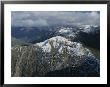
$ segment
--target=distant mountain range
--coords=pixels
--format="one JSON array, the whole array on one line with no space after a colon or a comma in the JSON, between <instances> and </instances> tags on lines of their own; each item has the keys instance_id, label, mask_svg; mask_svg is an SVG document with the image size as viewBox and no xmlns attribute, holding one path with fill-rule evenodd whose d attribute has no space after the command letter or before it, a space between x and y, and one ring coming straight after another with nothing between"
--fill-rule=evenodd
<instances>
[{"instance_id":1,"label":"distant mountain range","mask_svg":"<svg viewBox=\"0 0 110 87\"><path fill-rule=\"evenodd\" d=\"M12 66L12 76L22 76L27 77L38 76L36 77L43 76L89 76L100 76L100 60L95 56L91 50L86 47L90 47L99 50L100 48L100 28L99 26L87 25L81 25L79 26L62 26L40 27L36 28L16 27L12 27L12 63L11 68Z\"/></svg>"},{"instance_id":2,"label":"distant mountain range","mask_svg":"<svg viewBox=\"0 0 110 87\"><path fill-rule=\"evenodd\" d=\"M51 31L50 28L46 27L33 27L29 28L25 27L12 27L12 32L11 30L12 37L14 37L22 41L24 41L28 43L34 43L41 42L51 37L52 37L54 30L52 29Z\"/></svg>"},{"instance_id":3,"label":"distant mountain range","mask_svg":"<svg viewBox=\"0 0 110 87\"><path fill-rule=\"evenodd\" d=\"M84 44L92 47L95 48L99 49L100 47L100 28L99 26L87 25L81 25L77 26L58 26L42 27L33 27L29 28L23 27L12 27L12 37L13 37L20 40L21 41L28 43L33 43L33 44L37 43L42 42L47 39L52 38L54 36L62 36L66 38L71 40L72 41L80 42ZM93 38L94 37L96 38Z\"/></svg>"}]
</instances>

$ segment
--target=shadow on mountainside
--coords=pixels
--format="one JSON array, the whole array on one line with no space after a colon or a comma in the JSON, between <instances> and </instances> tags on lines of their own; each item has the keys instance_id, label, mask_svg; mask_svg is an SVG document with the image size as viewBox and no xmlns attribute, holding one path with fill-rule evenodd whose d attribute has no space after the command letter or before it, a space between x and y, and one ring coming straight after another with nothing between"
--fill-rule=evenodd
<instances>
[{"instance_id":1,"label":"shadow on mountainside","mask_svg":"<svg viewBox=\"0 0 110 87\"><path fill-rule=\"evenodd\" d=\"M81 66L75 67L69 67L59 70L52 71L47 73L45 76L48 77L99 77L100 75L100 69L99 62L96 60L94 59L93 61L90 57L90 59L87 59Z\"/></svg>"}]
</instances>

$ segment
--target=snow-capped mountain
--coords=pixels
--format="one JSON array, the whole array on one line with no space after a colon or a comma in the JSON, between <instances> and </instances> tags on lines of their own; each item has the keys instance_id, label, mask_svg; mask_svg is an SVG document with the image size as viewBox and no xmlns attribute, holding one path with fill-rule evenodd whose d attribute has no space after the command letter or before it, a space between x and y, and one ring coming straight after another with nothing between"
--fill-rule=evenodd
<instances>
[{"instance_id":1,"label":"snow-capped mountain","mask_svg":"<svg viewBox=\"0 0 110 87\"><path fill-rule=\"evenodd\" d=\"M57 35L65 37L74 41L76 40L76 37L78 42L78 37L80 37L81 33L90 34L94 35L95 37L95 35L100 33L100 27L95 25L77 25L79 26L73 26L75 27L71 26L64 27L66 26L59 27L58 26L54 36L59 36ZM83 37L82 35L81 37ZM92 37L93 37L93 36L92 35Z\"/></svg>"},{"instance_id":2,"label":"snow-capped mountain","mask_svg":"<svg viewBox=\"0 0 110 87\"><path fill-rule=\"evenodd\" d=\"M67 39L61 36L55 36L57 37L53 37L43 42L38 43L33 46L39 45L37 46L40 46L43 50L45 52L51 52L52 46L56 49L57 49L57 50L60 54L62 52L65 47L69 53L72 53L78 56L86 55L90 56L94 56L93 55L88 49L83 47L82 44L75 42L70 41Z\"/></svg>"},{"instance_id":3,"label":"snow-capped mountain","mask_svg":"<svg viewBox=\"0 0 110 87\"><path fill-rule=\"evenodd\" d=\"M62 36L72 41L79 42L85 45L92 47L96 49L99 49L100 47L100 26L92 25L78 25L80 26L76 26L72 27L73 26L65 27L58 27L56 31L54 36Z\"/></svg>"},{"instance_id":4,"label":"snow-capped mountain","mask_svg":"<svg viewBox=\"0 0 110 87\"><path fill-rule=\"evenodd\" d=\"M65 38L61 36L55 36L57 37L53 37L49 39L44 41L44 42L37 43L36 45L37 45L43 48L43 51L48 52L52 51L51 50L51 45L53 45L54 49L55 47L61 49L59 48L63 46L66 45L64 46L68 45L68 46L73 44L74 43ZM52 44L51 43L52 41Z\"/></svg>"},{"instance_id":5,"label":"snow-capped mountain","mask_svg":"<svg viewBox=\"0 0 110 87\"><path fill-rule=\"evenodd\" d=\"M79 69L80 67L85 67L83 68L90 67L91 69L93 69L88 72L84 69L82 68L82 70L77 73L79 73L81 73L78 75L85 76L91 76L91 73L96 73L96 76L99 75L99 60L97 60L95 56L91 53L91 51L86 48L81 44L77 42L73 42L61 36L56 36L44 41L44 42L37 43L33 45L27 46L17 46L13 48L12 49L12 61L15 62L16 65L13 65L12 70L13 68L12 76L26 76L27 74L31 76L48 76L48 73L53 71L65 69L65 68L72 67L72 72L68 71L68 68L67 71L65 71L63 70L63 75L66 72L72 73L72 76L74 76L77 71L75 72L75 69L73 68L77 68ZM19 70L19 71L14 70L15 67L20 69ZM25 71L25 72L23 71L24 69ZM84 66L83 65L84 63ZM23 74L24 73L26 74Z\"/></svg>"},{"instance_id":6,"label":"snow-capped mountain","mask_svg":"<svg viewBox=\"0 0 110 87\"><path fill-rule=\"evenodd\" d=\"M79 25L75 26L66 26L68 27L63 26L57 27L58 32L57 33L59 32L61 34L69 34L73 32L75 33L78 32L83 31L81 32L90 33L94 33L100 30L99 26L97 25Z\"/></svg>"},{"instance_id":7,"label":"snow-capped mountain","mask_svg":"<svg viewBox=\"0 0 110 87\"><path fill-rule=\"evenodd\" d=\"M100 29L98 25L82 25L78 28L83 32L88 33L97 33L99 30Z\"/></svg>"},{"instance_id":8,"label":"snow-capped mountain","mask_svg":"<svg viewBox=\"0 0 110 87\"><path fill-rule=\"evenodd\" d=\"M77 27L58 27L56 32L55 33L56 37L58 35L63 36L68 38L72 37L70 38L75 38L77 33L78 32Z\"/></svg>"}]
</instances>

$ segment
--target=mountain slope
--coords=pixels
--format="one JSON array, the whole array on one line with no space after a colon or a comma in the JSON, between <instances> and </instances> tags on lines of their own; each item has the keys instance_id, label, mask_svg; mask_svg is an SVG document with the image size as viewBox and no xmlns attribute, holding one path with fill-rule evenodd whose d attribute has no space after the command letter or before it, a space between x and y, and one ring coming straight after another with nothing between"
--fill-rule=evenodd
<instances>
[{"instance_id":1,"label":"mountain slope","mask_svg":"<svg viewBox=\"0 0 110 87\"><path fill-rule=\"evenodd\" d=\"M43 42L37 43L33 45L27 46L17 46L13 48L12 49L12 76L25 76L23 77L32 76L48 76L49 71L50 72L53 72L57 70L61 70L69 67L73 67L73 69L79 67L83 67L85 64L89 64L89 68L91 67L88 72L85 72L84 68L83 68L80 69L82 70L78 72L80 72L79 75L80 76L82 71L84 71L86 74L81 76L85 76L87 75L91 76L92 75L87 73L93 72L98 74L97 75L99 76L99 71L100 73L99 66L100 66L99 61L91 52L91 51L86 48L83 47L82 44L75 42L73 42L61 36L57 36L46 40ZM64 76L68 76L65 72ZM86 69L88 69L88 65L85 68ZM72 76L76 75L73 73L75 75L70 75ZM87 61L90 60L92 61ZM71 73L73 72L72 70Z\"/></svg>"},{"instance_id":2,"label":"mountain slope","mask_svg":"<svg viewBox=\"0 0 110 87\"><path fill-rule=\"evenodd\" d=\"M29 45L31 44L21 41L20 40L13 37L11 37L11 43L12 47L18 45L22 45L20 46L25 45Z\"/></svg>"},{"instance_id":3,"label":"mountain slope","mask_svg":"<svg viewBox=\"0 0 110 87\"><path fill-rule=\"evenodd\" d=\"M65 77L65 75L68 77L95 77L93 76L98 77L100 76L99 70L100 71L99 65L99 61L96 59L89 57L90 58L86 58L85 62L80 66L76 67L67 67L60 70L57 70L49 72L44 76L49 77Z\"/></svg>"}]
</instances>

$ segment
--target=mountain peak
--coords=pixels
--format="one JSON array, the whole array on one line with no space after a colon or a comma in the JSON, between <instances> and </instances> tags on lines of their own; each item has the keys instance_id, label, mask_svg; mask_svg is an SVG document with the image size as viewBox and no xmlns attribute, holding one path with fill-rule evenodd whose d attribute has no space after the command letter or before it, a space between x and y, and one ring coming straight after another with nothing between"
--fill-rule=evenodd
<instances>
[{"instance_id":1,"label":"mountain peak","mask_svg":"<svg viewBox=\"0 0 110 87\"><path fill-rule=\"evenodd\" d=\"M69 40L61 36L55 36L57 37L53 37L49 39L44 41L44 42L37 43L33 46L38 46L42 48L43 51L48 53L51 52L51 51L53 47L56 51L57 50L58 53L62 53L64 49L68 49L67 50L70 54L74 54L78 56L86 55L91 56L92 56L94 55L90 52L91 51L84 47L83 46L81 43L69 41Z\"/></svg>"},{"instance_id":2,"label":"mountain peak","mask_svg":"<svg viewBox=\"0 0 110 87\"><path fill-rule=\"evenodd\" d=\"M64 45L72 45L74 43L65 38L61 36L55 36L57 37L53 37L44 41L45 42L36 43L35 46L37 45L43 48L43 51L48 52L52 51L51 50L51 45L53 45L53 47L56 47Z\"/></svg>"}]
</instances>

